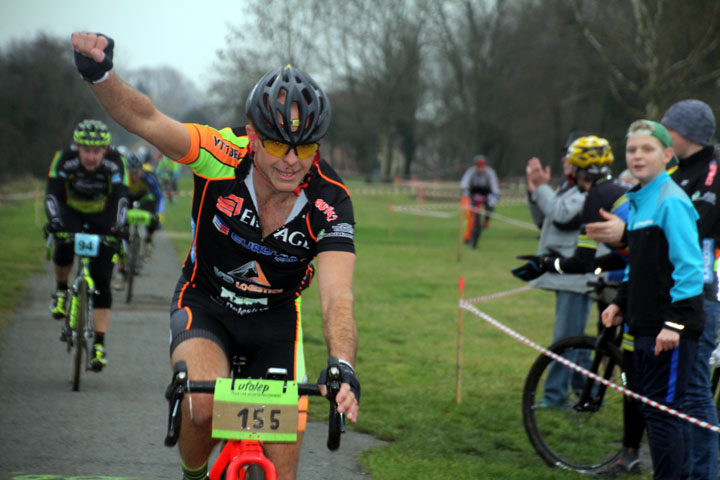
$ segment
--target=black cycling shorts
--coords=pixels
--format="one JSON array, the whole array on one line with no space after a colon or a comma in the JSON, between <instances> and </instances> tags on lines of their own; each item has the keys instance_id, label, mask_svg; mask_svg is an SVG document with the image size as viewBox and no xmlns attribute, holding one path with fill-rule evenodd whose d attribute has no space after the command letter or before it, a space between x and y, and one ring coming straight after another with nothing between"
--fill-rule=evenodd
<instances>
[{"instance_id":1,"label":"black cycling shorts","mask_svg":"<svg viewBox=\"0 0 720 480\"><path fill-rule=\"evenodd\" d=\"M231 366L233 356L243 356L246 360L246 365L242 367L241 378L264 378L268 368L272 367L285 368L288 373L288 380L304 381L305 371L302 348L301 316L299 299L285 306L277 307L267 311L240 316L236 313L216 303L206 294L190 285L181 274L173 297L171 309L171 336L170 355L181 342L190 338L206 338L218 344L225 353Z\"/></svg>"}]
</instances>

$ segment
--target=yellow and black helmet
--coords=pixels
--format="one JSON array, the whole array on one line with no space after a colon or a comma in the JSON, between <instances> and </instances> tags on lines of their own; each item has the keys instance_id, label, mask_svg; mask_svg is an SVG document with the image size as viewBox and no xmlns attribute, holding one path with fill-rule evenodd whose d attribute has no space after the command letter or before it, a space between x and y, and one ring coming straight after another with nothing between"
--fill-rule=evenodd
<instances>
[{"instance_id":1,"label":"yellow and black helmet","mask_svg":"<svg viewBox=\"0 0 720 480\"><path fill-rule=\"evenodd\" d=\"M77 145L92 146L106 146L110 144L111 139L111 135L104 123L98 120L82 120L76 127L73 133L73 140Z\"/></svg>"},{"instance_id":2,"label":"yellow and black helmet","mask_svg":"<svg viewBox=\"0 0 720 480\"><path fill-rule=\"evenodd\" d=\"M613 163L614 158L610 144L607 140L593 135L577 138L568 148L567 159L570 164L582 169L592 169L592 167L599 167L608 166Z\"/></svg>"}]
</instances>

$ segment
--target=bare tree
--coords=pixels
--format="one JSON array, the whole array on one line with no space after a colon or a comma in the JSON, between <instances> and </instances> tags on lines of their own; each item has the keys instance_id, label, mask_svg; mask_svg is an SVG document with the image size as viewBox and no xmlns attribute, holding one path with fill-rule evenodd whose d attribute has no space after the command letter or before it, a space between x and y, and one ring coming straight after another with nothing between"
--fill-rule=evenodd
<instances>
[{"instance_id":1,"label":"bare tree","mask_svg":"<svg viewBox=\"0 0 720 480\"><path fill-rule=\"evenodd\" d=\"M66 40L40 35L32 40L13 42L0 54L0 167L0 181L11 175L30 174L40 177L45 176L54 152L70 144L72 140L72 131L77 123L85 118L108 119L78 75L73 64L72 51Z\"/></svg>"},{"instance_id":2,"label":"bare tree","mask_svg":"<svg viewBox=\"0 0 720 480\"><path fill-rule=\"evenodd\" d=\"M620 104L635 115L655 119L659 117L663 109L690 91L715 84L720 76L720 36L717 31L720 20L720 1L704 1L669 2L665 0L642 0L591 2L580 0L569 0L585 37L606 64L609 74L607 78L611 91Z\"/></svg>"}]
</instances>

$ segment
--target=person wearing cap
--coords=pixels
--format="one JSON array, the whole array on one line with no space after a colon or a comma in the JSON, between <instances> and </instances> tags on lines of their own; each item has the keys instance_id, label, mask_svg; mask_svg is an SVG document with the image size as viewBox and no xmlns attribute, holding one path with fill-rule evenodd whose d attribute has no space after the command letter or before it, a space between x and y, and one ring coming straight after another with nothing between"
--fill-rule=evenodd
<instances>
[{"instance_id":1,"label":"person wearing cap","mask_svg":"<svg viewBox=\"0 0 720 480\"><path fill-rule=\"evenodd\" d=\"M659 123L647 120L637 120L630 125L626 139L626 160L628 168L639 183L626 194L630 205L626 236L629 249L629 262L617 295L600 316L606 328L626 322L628 331L634 338L633 362L637 393L675 409L682 410L691 369L695 361L698 342L704 326L703 299L703 258L698 239L698 214L688 196L664 170L673 157L672 140L666 128ZM683 419L643 403L640 408L647 427L655 479L680 479L683 465L684 449Z\"/></svg>"},{"instance_id":2,"label":"person wearing cap","mask_svg":"<svg viewBox=\"0 0 720 480\"><path fill-rule=\"evenodd\" d=\"M687 392L683 406L683 412L714 425L718 424L718 418L710 387L710 356L715 346L720 325L720 312L718 266L720 254L720 206L717 201L720 196L720 181L718 167L720 156L713 146L713 137L716 125L712 110L706 103L695 99L686 99L673 104L660 121L667 129L672 139L674 152L679 161L676 166L667 171L690 197L699 215L699 235L703 255L705 328L698 342L697 358L691 370ZM689 480L718 479L718 435L706 429L686 423L686 448L685 471Z\"/></svg>"},{"instance_id":3,"label":"person wearing cap","mask_svg":"<svg viewBox=\"0 0 720 480\"><path fill-rule=\"evenodd\" d=\"M170 363L186 362L190 381L212 381L219 377L229 377L233 358L241 355L246 360L239 375L244 378L263 378L270 367L286 369L288 380L303 382L306 376L302 340L301 295L315 277L316 269L324 336L329 356L328 365L339 368L342 385L336 397L339 412L355 423L359 414L360 384L354 373L358 334L353 314L354 216L349 192L327 161L320 157L320 141L329 130L331 114L329 99L312 77L291 65L270 70L259 80L246 100L247 125L219 130L204 125L180 123L159 111L146 96L121 80L112 70L113 40L103 34L73 33L72 38L76 66L103 107L122 127L146 140L166 156L190 167L195 177L191 219L194 238L173 296L170 321ZM218 441L212 438L213 397L207 394L185 395L178 448L184 480L206 479L209 458ZM297 442L266 443L263 448L275 466L278 480L295 479L308 399L300 401ZM317 382L325 383L325 372Z\"/></svg>"},{"instance_id":4,"label":"person wearing cap","mask_svg":"<svg viewBox=\"0 0 720 480\"><path fill-rule=\"evenodd\" d=\"M703 333L698 342L698 353L691 372L683 411L710 424L718 424L718 419L710 389L710 370L709 359L715 345L720 325L720 308L718 286L718 256L720 252L720 210L716 201L720 195L720 179L717 174L719 156L712 142L716 126L713 112L706 103L695 99L686 99L673 104L666 112L660 122L669 133L674 153L678 161L670 162L676 164L667 171L692 200L699 217L699 236L704 260L703 267L705 324ZM718 471L718 447L717 434L703 428L685 424L687 443L684 473L690 479L716 479ZM603 212L606 221L587 225L587 232L597 240L624 243L625 222L616 217Z\"/></svg>"},{"instance_id":5,"label":"person wearing cap","mask_svg":"<svg viewBox=\"0 0 720 480\"><path fill-rule=\"evenodd\" d=\"M500 195L499 183L496 173L493 168L487 165L487 159L485 155L476 155L473 160L475 165L466 170L461 179L460 185L462 193L462 203L466 211L466 223L465 242L470 244L475 249L482 229L488 228L492 213ZM485 216L480 224L480 216L478 212L482 205L485 210Z\"/></svg>"},{"instance_id":6,"label":"person wearing cap","mask_svg":"<svg viewBox=\"0 0 720 480\"><path fill-rule=\"evenodd\" d=\"M577 245L581 215L587 193L579 189L572 172L572 167L567 160L567 148L577 139L587 135L587 132L575 131L570 133L561 151L561 160L563 167L563 181L557 189L553 189L550 185L551 174L550 167L544 167L537 157L532 158L527 162L526 173L528 204L532 217L541 230L538 244L537 255L548 255L555 252L568 256L572 255ZM532 279L530 284L534 287L555 292L555 316L552 338L553 343L564 338L584 333L592 306L592 300L587 294L588 290L587 283L592 277L584 274L572 274L564 275L549 272ZM548 374L541 405L548 406L564 406L572 375L569 369L552 366Z\"/></svg>"}]
</instances>

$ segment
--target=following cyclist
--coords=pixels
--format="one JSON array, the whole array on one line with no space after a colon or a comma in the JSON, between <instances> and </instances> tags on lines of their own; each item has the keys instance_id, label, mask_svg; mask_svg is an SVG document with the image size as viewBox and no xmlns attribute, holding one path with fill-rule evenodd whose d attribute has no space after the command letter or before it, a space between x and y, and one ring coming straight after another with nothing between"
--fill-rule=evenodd
<instances>
[{"instance_id":1,"label":"following cyclist","mask_svg":"<svg viewBox=\"0 0 720 480\"><path fill-rule=\"evenodd\" d=\"M126 155L126 163L129 174L128 191L128 203L131 208L137 208L147 211L152 215L150 224L146 226L146 232L143 250L143 259L148 261L152 252L152 238L155 231L159 229L164 211L164 199L158 182L155 175L145 170L143 162L138 156L131 152ZM126 275L124 262L121 262L113 286L117 290L125 289Z\"/></svg>"},{"instance_id":2,"label":"following cyclist","mask_svg":"<svg viewBox=\"0 0 720 480\"><path fill-rule=\"evenodd\" d=\"M497 176L493 168L487 165L487 158L483 155L475 155L474 160L475 165L471 167L464 173L460 183L462 194L462 204L466 211L466 223L465 242L471 244L471 248L476 248L482 225L482 229L488 228L491 215L499 198L500 192ZM485 210L485 217L479 225L480 217L479 210L483 205Z\"/></svg>"},{"instance_id":3,"label":"following cyclist","mask_svg":"<svg viewBox=\"0 0 720 480\"><path fill-rule=\"evenodd\" d=\"M158 111L148 97L129 86L111 71L113 40L99 34L75 33L72 37L77 67L104 108L126 129L142 137L168 157L193 168L195 188L192 211L193 241L173 300L171 318L171 362L186 361L190 380L211 380L229 375L231 358L240 354L248 359L242 375L261 378L269 367L286 368L292 380L303 381L304 371L299 297L316 272L311 260L316 259L323 327L329 355L340 359L342 386L337 398L338 409L352 421L357 421L360 386L353 369L357 346L357 331L353 315L354 219L349 193L329 164L319 156L319 143L330 126L330 106L326 95L309 75L291 66L274 69L260 79L245 102L249 122L245 127L219 130L195 124L182 124ZM183 423L178 444L185 479L205 479L207 462L216 441L211 438L212 396L196 393L184 401ZM301 428L296 443L265 444L267 454L277 468L279 480L295 479L302 435Z\"/></svg>"},{"instance_id":4,"label":"following cyclist","mask_svg":"<svg viewBox=\"0 0 720 480\"><path fill-rule=\"evenodd\" d=\"M178 190L178 181L182 166L181 164L176 162L165 156L161 156L158 162L156 170L156 175L161 183L171 202L174 202L176 198Z\"/></svg>"},{"instance_id":5,"label":"following cyclist","mask_svg":"<svg viewBox=\"0 0 720 480\"><path fill-rule=\"evenodd\" d=\"M45 235L57 233L53 258L56 288L50 308L51 314L58 320L66 317L68 305L68 280L74 260L74 246L67 239L66 232L85 232L99 234L124 236L127 205L127 177L122 156L116 149L110 146L111 136L105 124L97 120L84 120L74 129L72 146L55 154L48 175L45 204L48 221L45 227ZM95 336L91 358L91 367L97 372L107 365L104 341L110 319L110 312L112 301L110 285L113 267L113 258L120 244L115 240L112 245L101 244L99 255L90 261L90 270L96 289L93 298L93 315Z\"/></svg>"}]
</instances>

